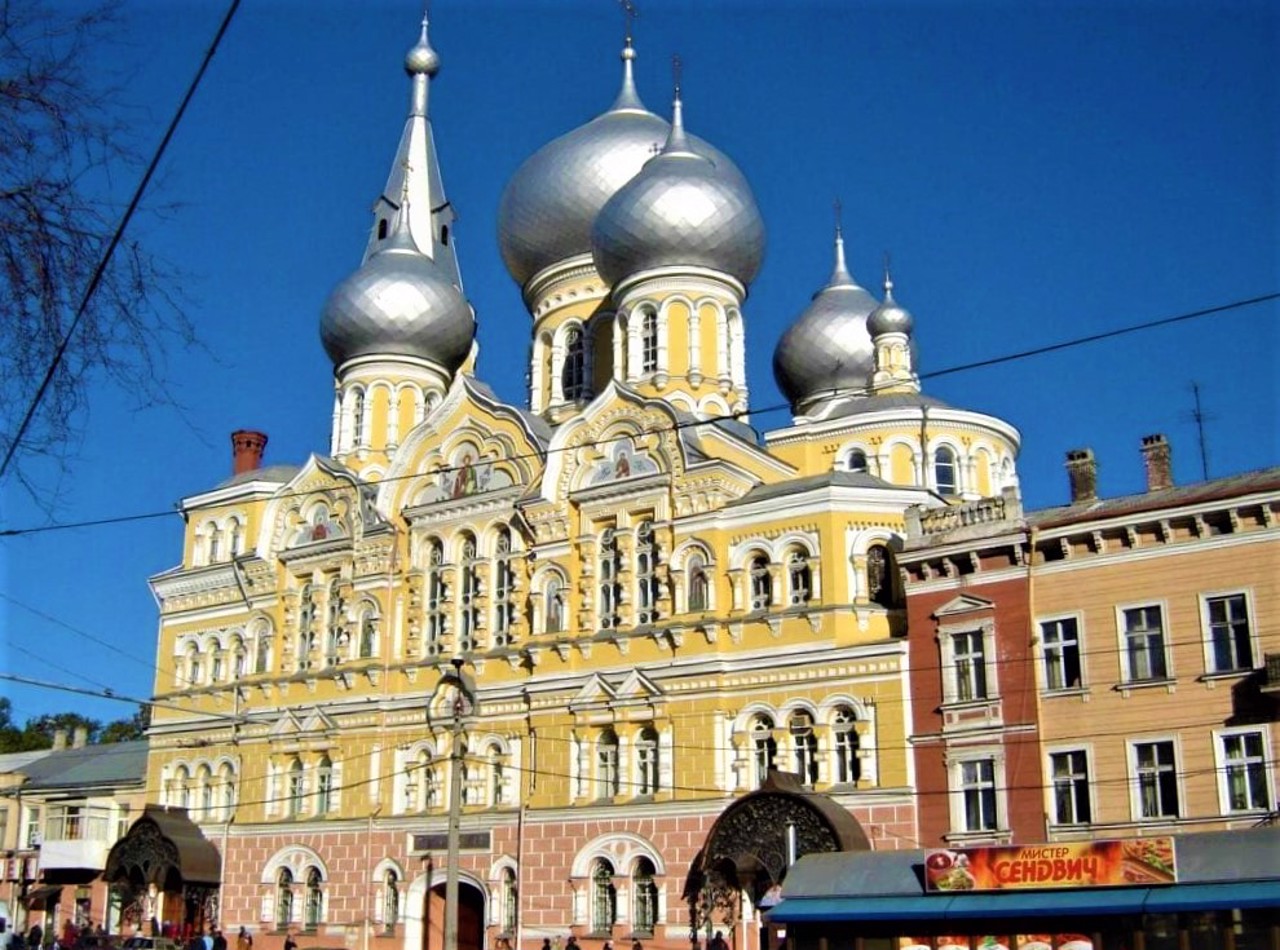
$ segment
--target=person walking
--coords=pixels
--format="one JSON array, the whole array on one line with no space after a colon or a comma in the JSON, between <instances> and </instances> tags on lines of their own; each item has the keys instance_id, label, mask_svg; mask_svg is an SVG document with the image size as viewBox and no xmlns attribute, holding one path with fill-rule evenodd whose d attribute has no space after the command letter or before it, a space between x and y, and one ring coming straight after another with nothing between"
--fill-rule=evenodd
<instances>
[{"instance_id":1,"label":"person walking","mask_svg":"<svg viewBox=\"0 0 1280 950\"><path fill-rule=\"evenodd\" d=\"M243 924L238 931L236 950L252 950L253 944L253 939L251 935Z\"/></svg>"},{"instance_id":2,"label":"person walking","mask_svg":"<svg viewBox=\"0 0 1280 950\"><path fill-rule=\"evenodd\" d=\"M212 950L228 950L228 942L220 929L215 929L213 933L212 944Z\"/></svg>"},{"instance_id":3,"label":"person walking","mask_svg":"<svg viewBox=\"0 0 1280 950\"><path fill-rule=\"evenodd\" d=\"M291 930L286 936L285 942L282 950L296 950L297 944Z\"/></svg>"}]
</instances>

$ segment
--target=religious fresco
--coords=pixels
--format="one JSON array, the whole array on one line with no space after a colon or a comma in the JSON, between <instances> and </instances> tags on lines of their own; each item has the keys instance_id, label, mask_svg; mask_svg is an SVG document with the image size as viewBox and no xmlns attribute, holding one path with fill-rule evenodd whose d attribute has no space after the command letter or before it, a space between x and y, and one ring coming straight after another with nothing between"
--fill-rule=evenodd
<instances>
[{"instance_id":1,"label":"religious fresco","mask_svg":"<svg viewBox=\"0 0 1280 950\"><path fill-rule=\"evenodd\" d=\"M637 451L630 437L614 441L605 458L593 465L585 484L595 485L658 473L660 469L656 462L646 453Z\"/></svg>"},{"instance_id":2,"label":"religious fresco","mask_svg":"<svg viewBox=\"0 0 1280 950\"><path fill-rule=\"evenodd\" d=\"M492 460L484 457L477 447L468 443L456 449L451 455L449 464L437 473L435 483L424 491L419 498L419 503L458 499L510 486L513 482L509 474L495 467Z\"/></svg>"}]
</instances>

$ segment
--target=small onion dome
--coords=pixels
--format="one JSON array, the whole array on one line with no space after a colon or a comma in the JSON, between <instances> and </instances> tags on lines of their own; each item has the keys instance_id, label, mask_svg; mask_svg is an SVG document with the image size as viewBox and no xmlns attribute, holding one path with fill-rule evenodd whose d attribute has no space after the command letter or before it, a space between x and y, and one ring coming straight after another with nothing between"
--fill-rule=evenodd
<instances>
[{"instance_id":1,"label":"small onion dome","mask_svg":"<svg viewBox=\"0 0 1280 950\"><path fill-rule=\"evenodd\" d=\"M617 190L633 178L667 138L670 125L662 118L646 109L636 91L631 68L635 53L629 43L623 52L624 79L621 91L608 111L542 147L522 164L507 185L500 200L498 220L499 243L504 262L513 279L522 287L542 269L578 256L590 254L592 226L601 209ZM709 157L727 174L742 179L741 172L722 154L696 137L691 139L693 150Z\"/></svg>"},{"instance_id":2,"label":"small onion dome","mask_svg":"<svg viewBox=\"0 0 1280 950\"><path fill-rule=\"evenodd\" d=\"M592 251L598 273L611 285L640 272L667 266L699 266L727 274L746 286L756 276L764 256L764 225L750 187L740 173L722 168L714 159L697 152L683 129L681 101L677 96L670 133L664 148L604 205L592 230Z\"/></svg>"},{"instance_id":3,"label":"small onion dome","mask_svg":"<svg viewBox=\"0 0 1280 950\"><path fill-rule=\"evenodd\" d=\"M422 23L422 30L419 40L406 54L404 66L406 72L411 76L421 74L432 78L439 72L440 64L440 58L428 41L427 32L428 22L425 16Z\"/></svg>"},{"instance_id":4,"label":"small onion dome","mask_svg":"<svg viewBox=\"0 0 1280 950\"><path fill-rule=\"evenodd\" d=\"M872 338L888 333L899 333L910 336L913 328L913 317L908 311L897 303L892 294L893 282L886 273L884 301L871 314L867 320L867 328Z\"/></svg>"},{"instance_id":5,"label":"small onion dome","mask_svg":"<svg viewBox=\"0 0 1280 950\"><path fill-rule=\"evenodd\" d=\"M398 216L395 232L376 253L334 289L323 307L320 338L336 368L354 357L393 355L414 357L433 362L452 374L469 355L476 327L473 311L444 268L418 250L407 228L407 202Z\"/></svg>"},{"instance_id":6,"label":"small onion dome","mask_svg":"<svg viewBox=\"0 0 1280 950\"><path fill-rule=\"evenodd\" d=\"M838 228L835 243L835 265L828 283L814 295L813 300L781 337L774 352L773 367L776 384L794 408L824 396L850 390L861 392L869 387L874 367L874 351L867 325L868 317L878 306L876 299L855 281L846 265L843 238Z\"/></svg>"}]
</instances>

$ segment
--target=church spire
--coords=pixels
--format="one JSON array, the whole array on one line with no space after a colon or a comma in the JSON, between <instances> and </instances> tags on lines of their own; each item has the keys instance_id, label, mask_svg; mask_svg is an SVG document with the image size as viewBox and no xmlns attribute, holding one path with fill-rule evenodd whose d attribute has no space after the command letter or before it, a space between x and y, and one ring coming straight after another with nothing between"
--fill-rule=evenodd
<instances>
[{"instance_id":1,"label":"church spire","mask_svg":"<svg viewBox=\"0 0 1280 950\"><path fill-rule=\"evenodd\" d=\"M453 224L455 215L445 193L429 116L430 80L439 73L440 59L428 38L428 19L424 15L418 41L406 54L404 65L411 82L410 109L385 187L375 203L373 229L365 253L365 260L385 245L402 210L407 214L408 231L417 250L435 261L460 290L462 283L453 247Z\"/></svg>"}]
</instances>

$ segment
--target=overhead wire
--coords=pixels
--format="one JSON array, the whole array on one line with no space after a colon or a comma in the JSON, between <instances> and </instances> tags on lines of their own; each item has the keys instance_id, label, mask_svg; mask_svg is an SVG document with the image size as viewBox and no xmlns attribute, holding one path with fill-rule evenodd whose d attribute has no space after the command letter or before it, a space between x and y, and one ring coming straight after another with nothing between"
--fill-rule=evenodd
<instances>
[{"instance_id":1,"label":"overhead wire","mask_svg":"<svg viewBox=\"0 0 1280 950\"><path fill-rule=\"evenodd\" d=\"M1044 346L919 374L919 379L925 380L951 374L1015 361L1127 334L1139 332L1280 299L1280 292L1275 292L1086 336L1078 337ZM0 528L0 537L14 537L80 528L92 528L159 518L220 506L223 502L208 502L182 509L178 506L172 509L62 523L13 528ZM647 429L648 433L678 432L751 416L791 410L790 403L779 403L761 408L737 410L714 418L677 420L671 424ZM428 473L415 472L360 481L360 487L375 487L396 482L419 479L425 475L438 476L461 471L463 464L439 466ZM510 453L485 460L495 462L544 460L550 453L577 451L577 446L548 447L534 451ZM866 386L839 390L851 396L872 396L878 387ZM273 499L308 496L311 490L275 493ZM595 441L599 446L629 438L629 434Z\"/></svg>"}]
</instances>

